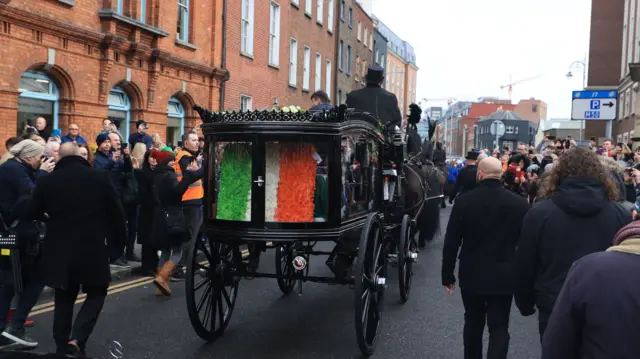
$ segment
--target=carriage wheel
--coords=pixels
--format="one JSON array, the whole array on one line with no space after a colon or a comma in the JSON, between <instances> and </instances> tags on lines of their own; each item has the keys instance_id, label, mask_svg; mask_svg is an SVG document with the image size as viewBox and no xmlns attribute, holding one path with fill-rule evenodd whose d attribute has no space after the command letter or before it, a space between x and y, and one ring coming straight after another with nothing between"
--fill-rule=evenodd
<instances>
[{"instance_id":1,"label":"carriage wheel","mask_svg":"<svg viewBox=\"0 0 640 359\"><path fill-rule=\"evenodd\" d=\"M295 270L293 266L293 246L288 244L279 246L277 246L275 258L277 280L278 286L282 292L286 295L290 294L293 290L295 286L295 280L293 277Z\"/></svg>"},{"instance_id":2,"label":"carriage wheel","mask_svg":"<svg viewBox=\"0 0 640 359\"><path fill-rule=\"evenodd\" d=\"M366 356L370 356L375 349L383 307L385 289L387 256L384 250L383 229L377 214L373 213L368 216L363 229L360 240L354 275L355 285L355 323L358 345L362 353Z\"/></svg>"},{"instance_id":3,"label":"carriage wheel","mask_svg":"<svg viewBox=\"0 0 640 359\"><path fill-rule=\"evenodd\" d=\"M415 234L411 219L408 215L404 215L402 219L401 230L398 245L398 265L399 283L400 295L402 303L406 303L408 300L411 287L411 282L413 274L413 263L417 257L417 243L415 239Z\"/></svg>"},{"instance_id":4,"label":"carriage wheel","mask_svg":"<svg viewBox=\"0 0 640 359\"><path fill-rule=\"evenodd\" d=\"M239 247L221 243L214 243L205 238L195 240L189 247L186 284L186 295L188 315L193 328L199 337L207 341L213 341L223 334L229 322L235 306L238 289L238 279L232 275L232 269L237 267L242 259ZM204 255L205 261L198 262Z\"/></svg>"}]
</instances>

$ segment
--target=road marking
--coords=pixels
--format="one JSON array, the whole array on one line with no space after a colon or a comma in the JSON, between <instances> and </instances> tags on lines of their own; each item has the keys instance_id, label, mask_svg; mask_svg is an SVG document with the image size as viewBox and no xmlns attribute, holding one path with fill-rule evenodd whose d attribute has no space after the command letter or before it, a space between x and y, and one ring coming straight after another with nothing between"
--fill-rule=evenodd
<instances>
[{"instance_id":1,"label":"road marking","mask_svg":"<svg viewBox=\"0 0 640 359\"><path fill-rule=\"evenodd\" d=\"M107 296L131 289L149 284L153 282L154 278L146 276L146 277L137 278L137 279L113 285L108 288ZM54 301L50 301L33 307L31 312L29 314L30 317L45 313L50 312L54 310ZM83 303L86 299L86 294L83 293L78 296L75 304ZM199 262L200 265L204 265L208 263L208 261Z\"/></svg>"}]
</instances>

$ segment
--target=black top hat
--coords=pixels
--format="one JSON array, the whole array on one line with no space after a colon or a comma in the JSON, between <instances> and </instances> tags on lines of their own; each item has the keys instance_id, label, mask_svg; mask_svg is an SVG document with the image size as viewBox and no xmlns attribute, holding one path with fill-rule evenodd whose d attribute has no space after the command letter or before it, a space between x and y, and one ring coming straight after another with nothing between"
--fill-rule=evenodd
<instances>
[{"instance_id":1,"label":"black top hat","mask_svg":"<svg viewBox=\"0 0 640 359\"><path fill-rule=\"evenodd\" d=\"M470 160L477 160L478 156L478 153L473 151L469 151L466 156L465 159Z\"/></svg>"},{"instance_id":2,"label":"black top hat","mask_svg":"<svg viewBox=\"0 0 640 359\"><path fill-rule=\"evenodd\" d=\"M376 65L372 65L368 67L368 71L366 75L366 79L367 83L373 83L378 84L382 82L384 78L384 68L381 67Z\"/></svg>"}]
</instances>

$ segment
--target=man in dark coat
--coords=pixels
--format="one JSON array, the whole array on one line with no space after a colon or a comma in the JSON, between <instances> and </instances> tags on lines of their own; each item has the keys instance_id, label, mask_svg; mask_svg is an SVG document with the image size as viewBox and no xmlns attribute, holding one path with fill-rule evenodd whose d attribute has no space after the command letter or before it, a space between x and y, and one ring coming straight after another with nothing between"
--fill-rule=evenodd
<instances>
[{"instance_id":1,"label":"man in dark coat","mask_svg":"<svg viewBox=\"0 0 640 359\"><path fill-rule=\"evenodd\" d=\"M40 216L47 212L49 217L43 251L44 284L55 289L55 306L53 330L58 354L75 353L84 353L84 348L97 320L105 300L110 279L109 257L105 240L123 242L126 237L126 229L124 211L108 172L92 168L88 162L78 155L78 146L73 143L65 143L60 150L60 160L52 173L39 179L33 195L33 216ZM87 297L77 317L72 330L73 308L81 286ZM69 196L69 188L74 190L74 196Z\"/></svg>"},{"instance_id":2,"label":"man in dark coat","mask_svg":"<svg viewBox=\"0 0 640 359\"><path fill-rule=\"evenodd\" d=\"M460 171L455 185L449 197L449 203L452 204L456 196L456 195L465 193L475 188L477 182L476 178L477 174L477 169L476 162L478 158L478 152L470 151L465 158L467 162L464 168Z\"/></svg>"},{"instance_id":3,"label":"man in dark coat","mask_svg":"<svg viewBox=\"0 0 640 359\"><path fill-rule=\"evenodd\" d=\"M402 116L399 107L397 97L381 87L384 79L384 68L377 66L370 66L366 75L366 79L367 83L366 87L352 92L347 95L346 102L347 107L367 112L374 116L390 129L396 128L394 126L402 127Z\"/></svg>"},{"instance_id":4,"label":"man in dark coat","mask_svg":"<svg viewBox=\"0 0 640 359\"><path fill-rule=\"evenodd\" d=\"M479 182L475 190L460 196L453 206L444 241L442 267L442 282L448 292L452 293L456 282L454 271L459 249L460 253L459 277L462 298L465 309L465 322L463 335L465 359L482 358L482 345L485 322L488 326L490 335L487 359L507 359L510 336L508 332L511 305L514 289L513 274L515 251L523 220L529 208L527 201L503 188L500 182L502 174L502 166L499 160L494 158L488 158L482 161L477 171Z\"/></svg>"}]
</instances>

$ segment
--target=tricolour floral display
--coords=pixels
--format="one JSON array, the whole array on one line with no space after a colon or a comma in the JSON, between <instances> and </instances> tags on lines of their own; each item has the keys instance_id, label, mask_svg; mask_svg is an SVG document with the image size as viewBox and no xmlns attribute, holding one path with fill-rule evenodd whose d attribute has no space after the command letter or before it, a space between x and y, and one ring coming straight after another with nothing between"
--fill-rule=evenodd
<instances>
[{"instance_id":1,"label":"tricolour floral display","mask_svg":"<svg viewBox=\"0 0 640 359\"><path fill-rule=\"evenodd\" d=\"M316 183L316 173L317 161L314 157L316 151L313 145L302 143L278 143L272 142L267 144L266 163L266 184L265 193L266 207L265 220L273 222L314 222L314 198Z\"/></svg>"},{"instance_id":2,"label":"tricolour floral display","mask_svg":"<svg viewBox=\"0 0 640 359\"><path fill-rule=\"evenodd\" d=\"M252 184L251 177L252 172L251 143L227 143L223 148L223 152L220 158L220 180L217 204L217 213L216 218L221 220L250 221L251 217L251 188Z\"/></svg>"}]
</instances>

